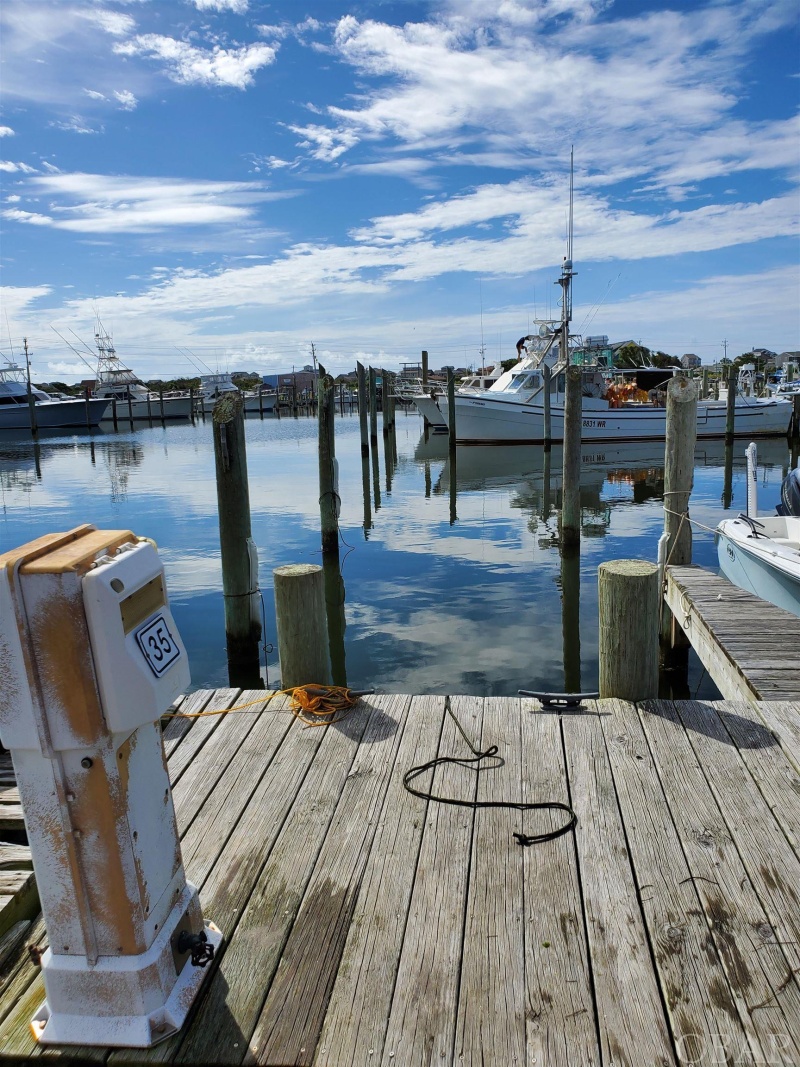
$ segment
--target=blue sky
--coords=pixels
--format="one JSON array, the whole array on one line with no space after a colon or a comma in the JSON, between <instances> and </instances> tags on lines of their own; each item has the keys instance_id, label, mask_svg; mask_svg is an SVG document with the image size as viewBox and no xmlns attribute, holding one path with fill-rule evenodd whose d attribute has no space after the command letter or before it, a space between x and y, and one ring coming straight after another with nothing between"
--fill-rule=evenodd
<instances>
[{"instance_id":1,"label":"blue sky","mask_svg":"<svg viewBox=\"0 0 800 1067\"><path fill-rule=\"evenodd\" d=\"M350 370L357 359L393 368L428 349L432 366L476 364L483 337L487 360L509 357L536 316L558 315L556 279L565 247L570 145L575 151L574 331L640 341L675 355L694 350L707 362L760 345L779 351L800 349L798 226L800 20L795 0L422 0L404 3L321 0L3 0L0 139L3 311L0 354L17 356L27 335L38 380L86 378L89 372L51 327L67 337L89 360L98 315L120 353L143 378L193 373L192 359L220 369L282 370L309 362L311 343L329 370Z\"/></svg>"}]
</instances>

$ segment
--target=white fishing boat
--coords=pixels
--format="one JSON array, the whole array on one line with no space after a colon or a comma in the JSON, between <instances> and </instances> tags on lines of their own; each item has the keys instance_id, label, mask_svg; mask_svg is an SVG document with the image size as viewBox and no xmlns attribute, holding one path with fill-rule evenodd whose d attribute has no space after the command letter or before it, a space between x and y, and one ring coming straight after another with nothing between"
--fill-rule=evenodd
<instances>
[{"instance_id":1,"label":"white fishing boat","mask_svg":"<svg viewBox=\"0 0 800 1067\"><path fill-rule=\"evenodd\" d=\"M188 419L192 415L190 395L166 396L152 391L136 376L132 370L124 365L117 354L110 336L98 322L98 330L95 335L98 358L94 396L108 401L106 418L112 417L112 402L116 400L117 416L121 420L130 419L141 421Z\"/></svg>"},{"instance_id":2,"label":"white fishing boat","mask_svg":"<svg viewBox=\"0 0 800 1067\"><path fill-rule=\"evenodd\" d=\"M519 340L516 350L521 359L482 394L457 389L454 399L456 440L460 443L491 444L517 444L542 443L545 439L545 399L549 399L550 438L553 443L564 440L565 379L568 366L577 364L582 367L582 441L664 440L666 433L666 408L662 389L637 390L615 380L613 367L596 359L591 346L580 347L568 331L572 313L572 181L571 177L567 252L557 284L562 287L561 320L541 322L538 334ZM735 435L749 437L787 433L792 411L791 402L785 398L738 395L735 400ZM725 400L706 400L698 402L697 438L720 437L726 433L727 413ZM416 398L415 405L431 423L449 424L448 396ZM548 367L551 373L546 378L542 368Z\"/></svg>"},{"instance_id":3,"label":"white fishing boat","mask_svg":"<svg viewBox=\"0 0 800 1067\"><path fill-rule=\"evenodd\" d=\"M0 368L0 430L32 430L30 396L33 402L33 419L37 429L84 428L97 426L109 405L109 400L75 398L65 399L55 398L33 385L29 387L25 370L14 362L8 361Z\"/></svg>"},{"instance_id":4,"label":"white fishing boat","mask_svg":"<svg viewBox=\"0 0 800 1067\"><path fill-rule=\"evenodd\" d=\"M233 380L231 374L226 371L200 375L200 389L197 399L197 404L207 413L211 413L216 402L224 393L241 391ZM278 398L276 391L264 387L254 392L243 393L245 413L270 414L275 410Z\"/></svg>"},{"instance_id":5,"label":"white fishing boat","mask_svg":"<svg viewBox=\"0 0 800 1067\"><path fill-rule=\"evenodd\" d=\"M782 485L780 513L775 515L759 515L757 500L757 458L756 443L751 443L747 450L747 511L734 518L721 521L715 531L720 570L732 583L800 617L800 467L790 472Z\"/></svg>"}]
</instances>

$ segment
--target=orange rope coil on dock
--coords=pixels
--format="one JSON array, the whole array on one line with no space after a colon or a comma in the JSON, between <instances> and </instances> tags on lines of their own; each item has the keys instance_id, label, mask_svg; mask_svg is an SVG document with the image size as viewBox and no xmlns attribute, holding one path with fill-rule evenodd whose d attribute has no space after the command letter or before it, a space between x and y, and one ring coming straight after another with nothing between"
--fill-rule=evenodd
<instances>
[{"instance_id":1,"label":"orange rope coil on dock","mask_svg":"<svg viewBox=\"0 0 800 1067\"><path fill-rule=\"evenodd\" d=\"M265 705L277 695L290 695L290 711L306 726L323 726L338 722L357 704L362 695L366 695L364 691L356 692L346 687L316 684L306 684L301 686L265 692L263 697L229 708L183 713L179 711L163 715L161 719L182 718L195 718L236 713L258 705Z\"/></svg>"}]
</instances>

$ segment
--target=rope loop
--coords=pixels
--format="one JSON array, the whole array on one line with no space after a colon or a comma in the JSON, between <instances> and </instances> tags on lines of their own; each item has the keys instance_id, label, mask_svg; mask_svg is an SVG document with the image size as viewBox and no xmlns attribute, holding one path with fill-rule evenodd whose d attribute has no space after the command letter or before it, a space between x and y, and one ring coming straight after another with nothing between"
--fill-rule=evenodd
<instances>
[{"instance_id":1,"label":"rope loop","mask_svg":"<svg viewBox=\"0 0 800 1067\"><path fill-rule=\"evenodd\" d=\"M423 800L475 809L482 808L505 808L520 811L541 810L564 811L569 817L554 831L533 835L513 832L514 839L523 847L552 840L572 830L577 824L577 816L573 809L566 804L555 801L537 802L489 801L465 800L440 796L413 788L411 783L427 771L443 765L456 765L466 767L471 764L480 764L483 760L498 756L499 749L496 744L481 752L470 740L452 709L449 694L445 698L445 710L450 716L473 755L469 757L459 757L439 756L419 766L410 768L403 776L403 784L407 791Z\"/></svg>"}]
</instances>

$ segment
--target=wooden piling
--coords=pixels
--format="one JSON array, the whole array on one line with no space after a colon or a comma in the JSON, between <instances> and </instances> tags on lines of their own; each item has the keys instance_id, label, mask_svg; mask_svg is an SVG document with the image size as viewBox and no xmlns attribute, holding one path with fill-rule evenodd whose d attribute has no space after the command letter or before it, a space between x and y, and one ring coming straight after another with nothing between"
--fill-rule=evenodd
<instances>
[{"instance_id":1,"label":"wooden piling","mask_svg":"<svg viewBox=\"0 0 800 1067\"><path fill-rule=\"evenodd\" d=\"M84 389L85 417L87 428L91 428L91 419L90 396L88 387Z\"/></svg>"},{"instance_id":2,"label":"wooden piling","mask_svg":"<svg viewBox=\"0 0 800 1067\"><path fill-rule=\"evenodd\" d=\"M385 369L381 369L382 393L382 434L385 440L389 434L391 415L390 410L391 405L389 377Z\"/></svg>"},{"instance_id":3,"label":"wooden piling","mask_svg":"<svg viewBox=\"0 0 800 1067\"><path fill-rule=\"evenodd\" d=\"M114 430L117 431L118 429L117 401L117 399L115 395L112 399L112 418Z\"/></svg>"},{"instance_id":4,"label":"wooden piling","mask_svg":"<svg viewBox=\"0 0 800 1067\"><path fill-rule=\"evenodd\" d=\"M735 403L738 387L738 373L736 367L730 367L728 375L728 386L726 412L726 422L725 441L732 441L734 436L735 428Z\"/></svg>"},{"instance_id":5,"label":"wooden piling","mask_svg":"<svg viewBox=\"0 0 800 1067\"><path fill-rule=\"evenodd\" d=\"M790 436L794 439L800 438L800 393L793 396L793 407L790 425Z\"/></svg>"},{"instance_id":6,"label":"wooden piling","mask_svg":"<svg viewBox=\"0 0 800 1067\"><path fill-rule=\"evenodd\" d=\"M361 445L361 452L362 458L368 457L369 453L368 422L368 399L366 373L363 365L359 361L357 365L358 399L358 410L360 427Z\"/></svg>"},{"instance_id":7,"label":"wooden piling","mask_svg":"<svg viewBox=\"0 0 800 1067\"><path fill-rule=\"evenodd\" d=\"M680 375L671 379L667 385L664 494L664 533L668 535L666 558L668 563L676 565L689 565L692 558L692 531L688 516L690 496L693 484L694 460L697 432L697 409L698 391L697 384ZM662 639L671 644L680 639L669 610L665 607L662 613Z\"/></svg>"},{"instance_id":8,"label":"wooden piling","mask_svg":"<svg viewBox=\"0 0 800 1067\"><path fill-rule=\"evenodd\" d=\"M374 368L371 365L368 370L369 406L370 432L370 441L372 445L377 444L377 387L376 380L377 376Z\"/></svg>"},{"instance_id":9,"label":"wooden piling","mask_svg":"<svg viewBox=\"0 0 800 1067\"><path fill-rule=\"evenodd\" d=\"M701 394L703 399L707 399L709 396L709 367L702 367L702 392Z\"/></svg>"},{"instance_id":10,"label":"wooden piling","mask_svg":"<svg viewBox=\"0 0 800 1067\"><path fill-rule=\"evenodd\" d=\"M600 564L598 571L599 647L599 688L601 697L635 701L658 697L659 655L658 637L660 597L657 565L637 560L617 560Z\"/></svg>"},{"instance_id":11,"label":"wooden piling","mask_svg":"<svg viewBox=\"0 0 800 1067\"><path fill-rule=\"evenodd\" d=\"M422 384L423 390L427 392L428 379L429 375L428 356L427 350L422 350L421 355L422 379Z\"/></svg>"},{"instance_id":12,"label":"wooden piling","mask_svg":"<svg viewBox=\"0 0 800 1067\"><path fill-rule=\"evenodd\" d=\"M545 452L550 452L552 445L551 410L551 367L544 363L541 367L543 398L543 410L544 448Z\"/></svg>"},{"instance_id":13,"label":"wooden piling","mask_svg":"<svg viewBox=\"0 0 800 1067\"><path fill-rule=\"evenodd\" d=\"M159 400L160 416L162 423L165 419L164 408L164 402L163 387L159 387Z\"/></svg>"},{"instance_id":14,"label":"wooden piling","mask_svg":"<svg viewBox=\"0 0 800 1067\"><path fill-rule=\"evenodd\" d=\"M723 471L723 489L721 501L724 510L730 509L733 496L732 486L733 464L733 450L734 452L733 440L725 442L724 466Z\"/></svg>"},{"instance_id":15,"label":"wooden piling","mask_svg":"<svg viewBox=\"0 0 800 1067\"><path fill-rule=\"evenodd\" d=\"M243 399L240 393L226 393L215 404L212 417L218 505L229 685L244 688L264 687L260 676L259 647L261 624L253 605L257 587L257 575L251 573L252 542L244 422Z\"/></svg>"},{"instance_id":16,"label":"wooden piling","mask_svg":"<svg viewBox=\"0 0 800 1067\"><path fill-rule=\"evenodd\" d=\"M320 363L317 386L318 412L319 499L321 522L321 535L323 556L333 551L338 552L338 509L339 502L335 454L335 428L334 379L325 372L325 368Z\"/></svg>"},{"instance_id":17,"label":"wooden piling","mask_svg":"<svg viewBox=\"0 0 800 1067\"><path fill-rule=\"evenodd\" d=\"M456 418L455 395L455 377L453 369L448 369L447 374L448 419L449 447L452 458L456 448Z\"/></svg>"},{"instance_id":18,"label":"wooden piling","mask_svg":"<svg viewBox=\"0 0 800 1067\"><path fill-rule=\"evenodd\" d=\"M664 531L670 538L667 547L667 557L670 563L678 565L687 565L691 563L692 551L692 538L691 525L683 516L688 514L689 500L693 484L694 460L697 432L697 384L681 376L676 376L669 381L667 388L664 493L665 502Z\"/></svg>"},{"instance_id":19,"label":"wooden piling","mask_svg":"<svg viewBox=\"0 0 800 1067\"><path fill-rule=\"evenodd\" d=\"M561 537L562 545L578 544L580 540L580 487L581 465L582 397L582 367L570 364L566 370L566 379L564 407Z\"/></svg>"},{"instance_id":20,"label":"wooden piling","mask_svg":"<svg viewBox=\"0 0 800 1067\"><path fill-rule=\"evenodd\" d=\"M152 426L152 417L151 394L148 388L147 397L147 413L148 421Z\"/></svg>"},{"instance_id":21,"label":"wooden piling","mask_svg":"<svg viewBox=\"0 0 800 1067\"><path fill-rule=\"evenodd\" d=\"M345 639L346 622L345 609L345 587L341 572L338 545L334 551L325 555L323 561L323 566L328 644L331 679L333 685L347 687Z\"/></svg>"},{"instance_id":22,"label":"wooden piling","mask_svg":"<svg viewBox=\"0 0 800 1067\"><path fill-rule=\"evenodd\" d=\"M367 540L372 526L371 501L370 469L368 451L366 454L362 452L361 462L362 464L362 488L364 515L363 527L364 533L364 539Z\"/></svg>"},{"instance_id":23,"label":"wooden piling","mask_svg":"<svg viewBox=\"0 0 800 1067\"><path fill-rule=\"evenodd\" d=\"M371 464L374 501L374 508L377 513L381 506L380 477L380 472L378 452L376 447L371 448Z\"/></svg>"},{"instance_id":24,"label":"wooden piling","mask_svg":"<svg viewBox=\"0 0 800 1067\"><path fill-rule=\"evenodd\" d=\"M581 691L580 597L580 547L576 545L561 546L562 641L564 674L564 692L572 693Z\"/></svg>"},{"instance_id":25,"label":"wooden piling","mask_svg":"<svg viewBox=\"0 0 800 1067\"><path fill-rule=\"evenodd\" d=\"M281 688L291 688L306 684L331 684L331 678L323 567L312 564L293 564L275 568L273 572L277 638L281 672Z\"/></svg>"},{"instance_id":26,"label":"wooden piling","mask_svg":"<svg viewBox=\"0 0 800 1067\"><path fill-rule=\"evenodd\" d=\"M133 417L132 404L132 399L131 394L129 389L127 395L128 420L129 420L130 427L132 430L134 421ZM88 399L88 389L86 393Z\"/></svg>"}]
</instances>

